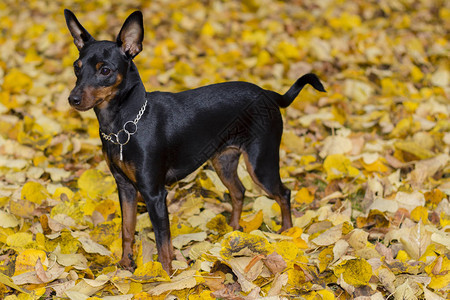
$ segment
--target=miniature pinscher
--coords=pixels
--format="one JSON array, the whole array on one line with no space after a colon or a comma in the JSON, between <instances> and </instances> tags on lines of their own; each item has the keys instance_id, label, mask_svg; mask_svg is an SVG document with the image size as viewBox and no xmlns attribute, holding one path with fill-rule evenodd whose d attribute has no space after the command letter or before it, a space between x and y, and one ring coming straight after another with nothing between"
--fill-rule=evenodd
<instances>
[{"instance_id":1,"label":"miniature pinscher","mask_svg":"<svg viewBox=\"0 0 450 300\"><path fill-rule=\"evenodd\" d=\"M73 13L66 9L64 13L69 30L79 51L79 58L73 63L77 82L68 99L71 106L80 111L85 111L93 108L98 119L103 153L117 184L122 214L122 241L123 253L119 265L130 270L134 270L133 250L138 198L143 197L154 229L159 261L167 272L171 274L171 262L173 258L169 219L166 201L167 192L165 186L180 180L210 160L219 177L229 191L233 207L229 223L233 229L238 229L245 189L237 175L239 156L243 154L248 171L252 178L281 208L282 224L281 231L292 227L290 207L290 191L281 182L279 171L279 149L283 128L282 117L279 108L289 106L305 85L309 84L319 91L326 92L316 74L307 74L299 78L284 95L244 82L230 82L215 84L177 93L161 92L146 92L133 59L141 51L144 31L142 14L139 10L131 14L124 23L115 42L95 40L79 22Z\"/></svg>"}]
</instances>

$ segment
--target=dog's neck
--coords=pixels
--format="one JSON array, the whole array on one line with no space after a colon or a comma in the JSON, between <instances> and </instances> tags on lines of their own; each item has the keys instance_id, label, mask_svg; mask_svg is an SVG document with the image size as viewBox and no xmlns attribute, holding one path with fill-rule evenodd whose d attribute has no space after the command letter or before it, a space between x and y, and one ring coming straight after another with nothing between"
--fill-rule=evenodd
<instances>
[{"instance_id":1,"label":"dog's neck","mask_svg":"<svg viewBox=\"0 0 450 300\"><path fill-rule=\"evenodd\" d=\"M139 111L146 101L146 91L139 74L137 68L132 60L127 71L124 75L123 82L116 96L107 103L103 103L95 107L94 108L99 124L101 131L107 133L115 133L120 130L125 122L134 120Z\"/></svg>"}]
</instances>

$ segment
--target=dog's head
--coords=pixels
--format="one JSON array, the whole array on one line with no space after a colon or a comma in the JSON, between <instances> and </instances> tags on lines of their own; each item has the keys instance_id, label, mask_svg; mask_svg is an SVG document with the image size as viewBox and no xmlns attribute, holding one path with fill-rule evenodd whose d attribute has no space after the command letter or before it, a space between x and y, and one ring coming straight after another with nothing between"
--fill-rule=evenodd
<instances>
[{"instance_id":1,"label":"dog's head","mask_svg":"<svg viewBox=\"0 0 450 300\"><path fill-rule=\"evenodd\" d=\"M69 98L69 104L77 110L84 111L97 106L100 107L107 106L108 102L116 96L119 90L133 58L142 51L142 45L144 29L143 28L143 17L140 11L133 12L125 21L119 33L115 42L107 41L96 41L83 26L79 22L73 13L65 8L64 12L67 25L70 32L74 39L74 43L79 51L79 57L74 63L74 69L77 80L75 88L71 92Z\"/></svg>"}]
</instances>

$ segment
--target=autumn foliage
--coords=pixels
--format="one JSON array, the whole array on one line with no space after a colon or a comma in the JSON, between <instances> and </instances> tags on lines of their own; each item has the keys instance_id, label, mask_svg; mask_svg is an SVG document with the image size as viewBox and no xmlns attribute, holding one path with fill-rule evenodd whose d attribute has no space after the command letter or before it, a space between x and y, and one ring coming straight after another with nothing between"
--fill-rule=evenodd
<instances>
[{"instance_id":1,"label":"autumn foliage","mask_svg":"<svg viewBox=\"0 0 450 300\"><path fill-rule=\"evenodd\" d=\"M450 101L450 2L442 0L344 1L276 1L272 0L186 1L51 1L34 0L26 2L8 0L0 2L0 298L9 300L62 298L77 299L255 299L262 297L269 299L447 299L450 288ZM135 253L137 268L133 274L116 266L121 254L121 217L115 183L102 157L97 121L93 112L78 113L68 106L67 97L75 82L72 63L79 56L64 22L63 8L72 9L90 33L98 39L113 40L124 19L135 9L143 10L145 26L144 50L135 60L147 90L179 91L207 84L231 80L244 80L283 93L300 76L310 71L317 73L326 86L327 94L305 88L291 106L283 111L285 128L280 152L282 181L292 190L293 228L280 234L280 208L253 184L242 163L238 172L247 190L240 231L234 231L226 222L232 208L227 191L208 163L169 189L168 202L176 260L172 263L176 273L170 278L157 261L154 234L144 205L139 206Z\"/></svg>"}]
</instances>

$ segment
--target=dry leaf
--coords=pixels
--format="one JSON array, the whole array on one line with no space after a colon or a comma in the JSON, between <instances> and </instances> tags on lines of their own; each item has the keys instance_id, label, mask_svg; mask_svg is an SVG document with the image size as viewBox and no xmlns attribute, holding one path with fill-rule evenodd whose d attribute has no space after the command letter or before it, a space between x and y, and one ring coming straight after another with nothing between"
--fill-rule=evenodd
<instances>
[{"instance_id":1,"label":"dry leaf","mask_svg":"<svg viewBox=\"0 0 450 300\"><path fill-rule=\"evenodd\" d=\"M194 287L197 283L196 278L193 276L198 276L197 272L194 270L183 271L180 275L178 275L172 278L171 282L163 283L153 288L148 291L153 295L160 295L165 292L167 291L174 290L180 290Z\"/></svg>"}]
</instances>

